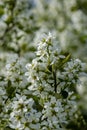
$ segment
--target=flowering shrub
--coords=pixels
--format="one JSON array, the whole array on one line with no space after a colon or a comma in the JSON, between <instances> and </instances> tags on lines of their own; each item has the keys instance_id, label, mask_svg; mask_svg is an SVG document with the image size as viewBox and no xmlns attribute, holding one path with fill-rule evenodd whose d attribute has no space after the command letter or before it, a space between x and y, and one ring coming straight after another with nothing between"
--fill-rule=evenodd
<instances>
[{"instance_id":1,"label":"flowering shrub","mask_svg":"<svg viewBox=\"0 0 87 130\"><path fill-rule=\"evenodd\" d=\"M83 123L81 113L84 117L85 121L87 121L87 104L86 106L87 98L87 74L82 75L81 71L84 65L77 57L86 62L87 63L87 21L87 8L87 4L86 0L0 0L0 129L6 129L4 130L13 129L19 130L22 129L24 130L28 129L32 130L41 129L47 130L66 129L83 129ZM39 37L44 33L48 34L49 30L57 38L55 38L50 34L42 37L39 43L38 42ZM87 64L84 70L87 72ZM35 50L36 52L36 57L35 54Z\"/></svg>"},{"instance_id":2,"label":"flowering shrub","mask_svg":"<svg viewBox=\"0 0 87 130\"><path fill-rule=\"evenodd\" d=\"M50 34L45 36L39 41L36 53L36 58L31 61L33 62L27 64L25 63L27 62L15 55L14 59L11 60L11 56L10 58L10 62L7 63L5 71L1 77L2 78L1 85L2 86L0 90L0 105L1 103L0 110L1 111L0 118L1 128L5 128L5 130L7 126L10 128L17 130L65 130L70 121L74 121L73 120L77 121L79 116L78 107L74 90L76 86L79 82L79 76L82 71L83 65L79 59L74 59L76 60L71 59L70 54L64 55L61 50L60 48L55 41L53 36L49 33ZM25 68L25 64L26 64L26 65L27 71Z\"/></svg>"}]
</instances>

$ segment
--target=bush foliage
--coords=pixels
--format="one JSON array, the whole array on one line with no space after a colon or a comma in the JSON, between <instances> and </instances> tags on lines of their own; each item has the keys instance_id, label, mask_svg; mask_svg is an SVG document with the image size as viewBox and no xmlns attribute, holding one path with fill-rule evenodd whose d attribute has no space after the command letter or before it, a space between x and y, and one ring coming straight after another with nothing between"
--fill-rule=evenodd
<instances>
[{"instance_id":1,"label":"bush foliage","mask_svg":"<svg viewBox=\"0 0 87 130\"><path fill-rule=\"evenodd\" d=\"M87 4L86 0L4 0L0 0L0 130L76 130L87 130L87 106L86 104L87 100L87 58L86 59L87 53Z\"/></svg>"}]
</instances>

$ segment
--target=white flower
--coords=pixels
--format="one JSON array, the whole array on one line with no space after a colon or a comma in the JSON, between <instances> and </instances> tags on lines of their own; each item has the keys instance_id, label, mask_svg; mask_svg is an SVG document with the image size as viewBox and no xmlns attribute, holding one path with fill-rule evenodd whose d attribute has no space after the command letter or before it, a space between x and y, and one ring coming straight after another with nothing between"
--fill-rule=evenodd
<instances>
[{"instance_id":1,"label":"white flower","mask_svg":"<svg viewBox=\"0 0 87 130\"><path fill-rule=\"evenodd\" d=\"M11 64L7 64L6 67L7 71L8 70L11 68Z\"/></svg>"},{"instance_id":2,"label":"white flower","mask_svg":"<svg viewBox=\"0 0 87 130\"><path fill-rule=\"evenodd\" d=\"M28 63L27 65L26 63L26 69L29 70L30 69L32 65Z\"/></svg>"}]
</instances>

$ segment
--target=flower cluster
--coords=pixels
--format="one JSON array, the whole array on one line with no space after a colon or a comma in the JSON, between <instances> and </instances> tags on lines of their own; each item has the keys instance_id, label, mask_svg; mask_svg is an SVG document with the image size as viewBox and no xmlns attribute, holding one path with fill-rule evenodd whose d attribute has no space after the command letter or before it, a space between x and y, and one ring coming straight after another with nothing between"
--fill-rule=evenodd
<instances>
[{"instance_id":1,"label":"flower cluster","mask_svg":"<svg viewBox=\"0 0 87 130\"><path fill-rule=\"evenodd\" d=\"M31 91L33 96L36 96L39 100L39 106L40 104L42 114L41 119L41 123L45 122L45 126L43 125L45 127L41 127L48 130L49 129L60 129L64 128L64 124L66 126L68 121L75 113L77 109L75 101L73 97L73 91L68 88L73 88L73 85L71 84L74 84L74 88L75 87L79 80L79 75L82 70L83 66L82 68L83 65L80 60L76 59L77 60L70 60L70 54L69 54L66 56L62 54L60 47L58 48L54 42L54 38L49 32L49 35L42 38L38 45L37 51L36 54L36 58L34 59L33 60L31 64L27 64L26 67L28 71L24 74L27 76L28 81L30 84L29 88L28 86L29 91ZM62 112L62 116L61 114Z\"/></svg>"},{"instance_id":2,"label":"flower cluster","mask_svg":"<svg viewBox=\"0 0 87 130\"><path fill-rule=\"evenodd\" d=\"M41 112L39 112L33 108L34 104L34 100L32 98L26 99L27 98L26 96L22 96L17 94L14 101L12 103L12 111L10 115L9 122L9 126L12 128L22 130L27 130L36 129L36 130L40 129L40 125L39 121L41 116Z\"/></svg>"},{"instance_id":3,"label":"flower cluster","mask_svg":"<svg viewBox=\"0 0 87 130\"><path fill-rule=\"evenodd\" d=\"M2 104L0 107L1 112L0 117L1 121L0 119L1 128L5 128L5 130L7 126L12 129L15 130L65 130L66 126L68 125L69 121L78 118L78 114L77 113L78 109L78 105L76 104L75 93L73 90L74 85L74 89L77 84L79 80L79 75L82 70L83 66L83 65L80 60L76 59L77 60L70 59L70 54L64 55L61 50L51 33L48 34L50 35L47 35L43 36L38 44L37 50L36 53L36 58L33 59L31 65L30 63L26 64L26 61L22 58L18 57L18 55L14 55L14 60L11 55L6 63L7 64L3 74L2 81L0 84L2 86L0 90L0 103Z\"/></svg>"}]
</instances>

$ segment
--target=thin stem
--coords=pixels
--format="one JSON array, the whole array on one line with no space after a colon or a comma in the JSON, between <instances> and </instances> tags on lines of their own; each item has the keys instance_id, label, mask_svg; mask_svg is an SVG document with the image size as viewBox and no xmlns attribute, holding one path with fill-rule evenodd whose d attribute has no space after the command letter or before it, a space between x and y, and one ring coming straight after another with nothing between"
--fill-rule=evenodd
<instances>
[{"instance_id":1,"label":"thin stem","mask_svg":"<svg viewBox=\"0 0 87 130\"><path fill-rule=\"evenodd\" d=\"M56 75L56 71L53 71L54 83L54 88L55 94L57 91L57 86Z\"/></svg>"}]
</instances>

